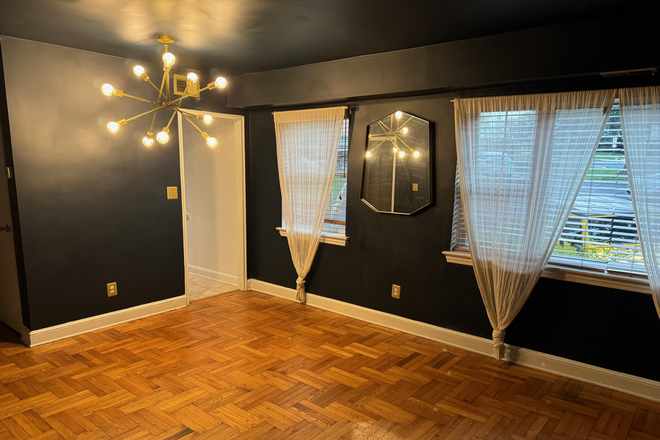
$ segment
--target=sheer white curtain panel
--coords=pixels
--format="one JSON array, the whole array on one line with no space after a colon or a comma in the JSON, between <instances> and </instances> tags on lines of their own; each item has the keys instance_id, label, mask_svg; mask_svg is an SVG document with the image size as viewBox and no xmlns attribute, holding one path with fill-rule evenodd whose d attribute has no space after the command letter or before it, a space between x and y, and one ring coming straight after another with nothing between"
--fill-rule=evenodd
<instances>
[{"instance_id":1,"label":"sheer white curtain panel","mask_svg":"<svg viewBox=\"0 0 660 440\"><path fill-rule=\"evenodd\" d=\"M591 91L464 99L455 99L455 123L461 199L463 203L468 242L476 278L492 327L495 357L500 360L504 354L505 330L520 311L544 269L570 212L595 151L615 96L615 90Z\"/></svg>"},{"instance_id":2,"label":"sheer white curtain panel","mask_svg":"<svg viewBox=\"0 0 660 440\"><path fill-rule=\"evenodd\" d=\"M622 129L627 167L632 198L641 246L647 273L652 290L654 302L660 316L660 86L634 88L620 89L619 93Z\"/></svg>"},{"instance_id":3,"label":"sheer white curtain panel","mask_svg":"<svg viewBox=\"0 0 660 440\"><path fill-rule=\"evenodd\" d=\"M297 299L302 303L306 303L305 279L312 265L319 243L331 192L337 158L337 154L346 107L327 108L273 113L275 125L279 179L282 197L282 206L284 225L293 263L298 275L296 283L297 289Z\"/></svg>"}]
</instances>

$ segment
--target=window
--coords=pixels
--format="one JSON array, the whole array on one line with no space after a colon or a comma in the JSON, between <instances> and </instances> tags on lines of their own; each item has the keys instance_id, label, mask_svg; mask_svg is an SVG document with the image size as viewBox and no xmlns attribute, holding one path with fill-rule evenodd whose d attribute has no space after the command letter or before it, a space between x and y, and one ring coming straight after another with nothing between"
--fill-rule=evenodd
<instances>
[{"instance_id":1,"label":"window","mask_svg":"<svg viewBox=\"0 0 660 440\"><path fill-rule=\"evenodd\" d=\"M559 266L596 272L608 275L646 275L629 188L618 103L614 103L595 154L568 219L555 246L550 262L554 267ZM451 250L467 252L468 247L464 217L459 188L459 179L457 171L455 182L455 197L453 218ZM521 142L526 142L527 124L523 115L516 115L512 118L508 115L493 114L486 117L482 113L482 120L498 122L494 126L510 123L520 124L517 132ZM516 157L502 159L498 157L497 163L506 165L509 169L501 171L511 173L512 178L525 178L525 176L516 176ZM483 136L497 136L497 129L485 130ZM557 137L563 137L561 131Z\"/></svg>"},{"instance_id":2,"label":"window","mask_svg":"<svg viewBox=\"0 0 660 440\"><path fill-rule=\"evenodd\" d=\"M348 164L349 136L349 118L348 115L344 118L338 152L337 161L331 194L325 219L323 229L323 233L329 233L345 235L346 217L347 170Z\"/></svg>"},{"instance_id":3,"label":"window","mask_svg":"<svg viewBox=\"0 0 660 440\"><path fill-rule=\"evenodd\" d=\"M347 183L348 159L350 127L350 122L349 113L347 109L342 126L342 131L337 156L337 160L331 193L322 231L321 243L333 244L342 246L346 246L346 205ZM286 231L282 228L277 228L282 236L286 236ZM284 225L283 219L281 224Z\"/></svg>"}]
</instances>

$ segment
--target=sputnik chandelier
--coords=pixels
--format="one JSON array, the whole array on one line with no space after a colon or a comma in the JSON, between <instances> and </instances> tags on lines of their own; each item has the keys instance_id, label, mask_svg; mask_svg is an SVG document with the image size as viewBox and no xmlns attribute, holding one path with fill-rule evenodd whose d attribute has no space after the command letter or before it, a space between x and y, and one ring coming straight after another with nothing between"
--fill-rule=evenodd
<instances>
[{"instance_id":1,"label":"sputnik chandelier","mask_svg":"<svg viewBox=\"0 0 660 440\"><path fill-rule=\"evenodd\" d=\"M396 111L390 121L390 125L389 126L381 120L378 121L378 125L383 131L383 133L369 134L370 138L382 139L384 134L385 139L373 148L367 151L365 155L368 158L372 157L380 146L387 142L392 143L392 152L402 158L406 155L405 151L401 148L402 143L416 159L420 156L420 152L413 149L402 139L400 135L406 135L410 129L406 126L413 116L401 124L400 122L403 115L402 111ZM396 118L396 128L394 124Z\"/></svg>"},{"instance_id":2,"label":"sputnik chandelier","mask_svg":"<svg viewBox=\"0 0 660 440\"><path fill-rule=\"evenodd\" d=\"M153 129L157 112L162 109L172 110L172 114L167 125L156 135L156 140L161 144L167 143L169 139L170 126L177 112L186 118L200 133L209 148L215 148L218 144L217 139L210 136L202 130L191 120L190 116L200 119L205 125L210 125L214 119L209 115L197 115L180 109L181 102L188 97L199 97L201 92L217 88L221 89L227 86L226 78L220 77L200 90L198 76L194 73L189 73L186 78L182 75L175 75L174 90L171 90L170 81L171 68L175 63L175 56L168 51L168 44L174 43L174 37L166 35L158 35L158 41L164 44L163 65L163 77L159 88L151 81L144 68L139 65L134 67L133 74L147 82L158 91L158 99L154 101L127 94L109 84L104 84L101 89L102 93L107 96L125 97L152 104L155 108L127 119L122 119L116 122L112 121L107 124L107 128L110 133L117 133L121 127L132 121L153 112L151 127L142 140L144 147L150 147L154 144ZM177 93L178 76L185 79L185 88ZM171 92L181 96L177 99L173 99Z\"/></svg>"}]
</instances>

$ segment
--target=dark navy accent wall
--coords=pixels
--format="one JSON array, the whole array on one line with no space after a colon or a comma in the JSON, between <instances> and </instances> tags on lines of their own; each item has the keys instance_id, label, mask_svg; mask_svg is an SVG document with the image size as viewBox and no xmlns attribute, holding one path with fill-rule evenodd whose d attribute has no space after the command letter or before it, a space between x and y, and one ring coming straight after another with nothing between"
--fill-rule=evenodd
<instances>
[{"instance_id":1,"label":"dark navy accent wall","mask_svg":"<svg viewBox=\"0 0 660 440\"><path fill-rule=\"evenodd\" d=\"M651 34L652 27L639 26L639 32L617 32L617 41L593 33L607 28L588 22L584 30L577 24L446 44L458 49L432 47L239 76L240 87L230 92L228 103L250 108L250 167L249 277L293 288L296 277L286 241L275 229L281 223L281 199L277 171L275 134L271 112L275 109L290 109L342 103L356 105L349 152L346 248L321 243L306 285L311 293L490 339L491 329L471 267L447 263L441 252L450 248L456 157L452 98L456 96L479 96L533 93L660 84L659 75L622 78L603 78L593 72L658 66L660 57L648 48L658 44L659 34ZM660 322L650 295L541 278L518 317L507 330L506 343L660 381L660 354L654 348L660 344ZM435 125L435 205L412 217L377 214L359 200L359 190L367 124L398 109L431 120ZM392 283L403 286L400 301L390 297ZM603 47L611 43L623 50L617 55ZM442 94L428 94L435 88L460 90ZM445 53L437 58L432 51Z\"/></svg>"}]
</instances>

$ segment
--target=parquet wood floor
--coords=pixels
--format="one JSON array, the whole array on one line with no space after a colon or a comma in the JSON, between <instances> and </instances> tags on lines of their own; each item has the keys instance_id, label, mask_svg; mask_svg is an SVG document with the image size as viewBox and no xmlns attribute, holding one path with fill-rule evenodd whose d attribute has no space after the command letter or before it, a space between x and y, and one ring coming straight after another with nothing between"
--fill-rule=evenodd
<instances>
[{"instance_id":1,"label":"parquet wood floor","mask_svg":"<svg viewBox=\"0 0 660 440\"><path fill-rule=\"evenodd\" d=\"M650 440L660 438L660 403L507 363L339 315L254 292L232 292L194 302L190 307L30 349L11 343L0 344L0 439L193 439L311 439L405 439L409 440L450 439L535 439Z\"/></svg>"}]
</instances>

